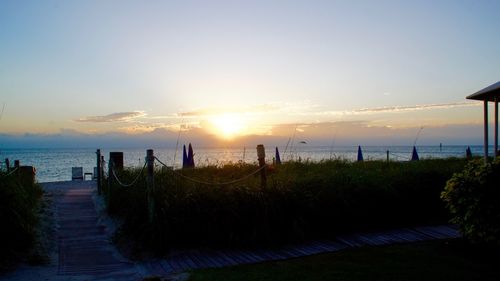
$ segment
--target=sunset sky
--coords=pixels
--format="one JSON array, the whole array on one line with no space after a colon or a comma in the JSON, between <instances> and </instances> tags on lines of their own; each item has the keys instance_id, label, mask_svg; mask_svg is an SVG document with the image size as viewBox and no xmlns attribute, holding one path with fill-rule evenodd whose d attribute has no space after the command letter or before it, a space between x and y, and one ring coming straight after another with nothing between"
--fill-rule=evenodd
<instances>
[{"instance_id":1,"label":"sunset sky","mask_svg":"<svg viewBox=\"0 0 500 281\"><path fill-rule=\"evenodd\" d=\"M167 1L16 1L2 0L0 8L0 145L13 146L20 141L32 140L34 147L39 139L55 141L70 135L69 141L79 140L78 145L92 145L107 136L172 143L181 132L182 139L192 139L202 144L254 142L268 140L283 141L294 135L320 145L337 138L345 142L410 144L421 129L421 143L480 144L482 139L482 103L464 100L466 96L500 80L500 1Z\"/></svg>"}]
</instances>

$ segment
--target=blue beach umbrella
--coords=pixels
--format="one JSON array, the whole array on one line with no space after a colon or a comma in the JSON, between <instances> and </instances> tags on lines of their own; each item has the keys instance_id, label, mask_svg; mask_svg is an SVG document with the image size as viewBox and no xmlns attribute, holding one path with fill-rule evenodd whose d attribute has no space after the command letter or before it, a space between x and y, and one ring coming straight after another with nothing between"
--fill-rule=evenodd
<instances>
[{"instance_id":1,"label":"blue beach umbrella","mask_svg":"<svg viewBox=\"0 0 500 281\"><path fill-rule=\"evenodd\" d=\"M190 168L194 168L195 167L194 160L194 154L193 149L191 143L189 143L188 154L188 164Z\"/></svg>"},{"instance_id":2,"label":"blue beach umbrella","mask_svg":"<svg viewBox=\"0 0 500 281\"><path fill-rule=\"evenodd\" d=\"M419 157L415 146L413 146L412 157L411 156L411 161L418 161L419 159Z\"/></svg>"},{"instance_id":3,"label":"blue beach umbrella","mask_svg":"<svg viewBox=\"0 0 500 281\"><path fill-rule=\"evenodd\" d=\"M182 166L183 168L187 168L188 166L188 158L186 150L186 146L184 144L183 146L183 162Z\"/></svg>"},{"instance_id":4,"label":"blue beach umbrella","mask_svg":"<svg viewBox=\"0 0 500 281\"><path fill-rule=\"evenodd\" d=\"M357 161L359 162L363 161L363 156L362 151L360 146L358 146Z\"/></svg>"},{"instance_id":5,"label":"blue beach umbrella","mask_svg":"<svg viewBox=\"0 0 500 281\"><path fill-rule=\"evenodd\" d=\"M275 154L276 164L279 165L281 164L281 161L279 152L278 147L276 147L275 152Z\"/></svg>"},{"instance_id":6,"label":"blue beach umbrella","mask_svg":"<svg viewBox=\"0 0 500 281\"><path fill-rule=\"evenodd\" d=\"M469 145L466 150L466 157L467 159L471 159L472 157L472 153Z\"/></svg>"}]
</instances>

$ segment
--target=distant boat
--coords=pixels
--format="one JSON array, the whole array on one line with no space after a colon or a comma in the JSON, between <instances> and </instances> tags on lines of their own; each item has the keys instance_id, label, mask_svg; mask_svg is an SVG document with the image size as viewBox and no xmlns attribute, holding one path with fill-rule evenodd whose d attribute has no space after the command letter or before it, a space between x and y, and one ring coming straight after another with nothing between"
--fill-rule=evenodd
<instances>
[{"instance_id":1,"label":"distant boat","mask_svg":"<svg viewBox=\"0 0 500 281\"><path fill-rule=\"evenodd\" d=\"M298 143L303 144L307 144L307 142L305 141L301 141Z\"/></svg>"},{"instance_id":2,"label":"distant boat","mask_svg":"<svg viewBox=\"0 0 500 281\"><path fill-rule=\"evenodd\" d=\"M357 161L360 162L364 160L363 157L362 151L360 146L358 146Z\"/></svg>"},{"instance_id":3,"label":"distant boat","mask_svg":"<svg viewBox=\"0 0 500 281\"><path fill-rule=\"evenodd\" d=\"M411 161L418 161L419 159L419 157L415 146L413 146L412 157L411 156Z\"/></svg>"}]
</instances>

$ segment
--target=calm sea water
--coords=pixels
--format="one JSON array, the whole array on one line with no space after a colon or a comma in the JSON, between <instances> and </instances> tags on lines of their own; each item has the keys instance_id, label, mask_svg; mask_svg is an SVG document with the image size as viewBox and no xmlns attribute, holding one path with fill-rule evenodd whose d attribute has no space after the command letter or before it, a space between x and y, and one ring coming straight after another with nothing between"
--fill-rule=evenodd
<instances>
[{"instance_id":1,"label":"calm sea water","mask_svg":"<svg viewBox=\"0 0 500 281\"><path fill-rule=\"evenodd\" d=\"M20 160L21 165L27 165L34 166L37 171L36 179L40 182L63 181L71 179L71 167L83 167L84 172L92 172L96 164L96 149L2 149L0 153L3 168L4 158L9 158L12 166L15 160ZM285 152L285 147L279 147L282 161L296 159L315 161L338 158L354 161L357 156L357 146L332 147L313 147L305 145L298 145ZM195 164L199 166L208 165L218 165L226 163L243 161L247 163L253 163L257 161L255 148L203 148L197 149L195 146ZM396 161L407 161L411 158L412 146L367 146L362 148L364 160L386 160L386 150L390 150L390 159ZM420 158L432 158L465 157L466 146L421 146L416 147ZM110 151L124 151L124 166L129 167L143 167L146 149L118 149L100 149L107 162ZM168 165L178 167L182 166L182 149L176 152L173 148L154 149L155 156ZM266 149L266 161L271 162L275 154L274 147ZM484 152L482 146L471 146L473 155L480 155Z\"/></svg>"}]
</instances>

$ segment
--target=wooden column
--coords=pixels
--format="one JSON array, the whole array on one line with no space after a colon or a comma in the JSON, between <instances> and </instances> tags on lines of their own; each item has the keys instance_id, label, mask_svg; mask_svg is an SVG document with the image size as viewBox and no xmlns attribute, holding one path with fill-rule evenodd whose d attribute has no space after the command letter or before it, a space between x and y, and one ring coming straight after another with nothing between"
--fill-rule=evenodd
<instances>
[{"instance_id":1,"label":"wooden column","mask_svg":"<svg viewBox=\"0 0 500 281\"><path fill-rule=\"evenodd\" d=\"M484 123L484 160L486 164L488 161L488 100L484 100Z\"/></svg>"},{"instance_id":2,"label":"wooden column","mask_svg":"<svg viewBox=\"0 0 500 281\"><path fill-rule=\"evenodd\" d=\"M113 166L115 169L116 170L122 170L124 166L124 161L123 152L110 152L110 162L113 162Z\"/></svg>"},{"instance_id":3,"label":"wooden column","mask_svg":"<svg viewBox=\"0 0 500 281\"><path fill-rule=\"evenodd\" d=\"M97 178L97 183L98 195L101 195L102 191L102 188L101 183L102 185L101 178L102 174L101 173L102 170L101 165L101 153L100 149L97 149L96 153L97 159Z\"/></svg>"},{"instance_id":4,"label":"wooden column","mask_svg":"<svg viewBox=\"0 0 500 281\"><path fill-rule=\"evenodd\" d=\"M261 174L261 187L266 187L267 185L266 169L264 168L265 164L265 150L264 145L261 144L257 146L257 154L258 158L259 166L261 169L260 176Z\"/></svg>"},{"instance_id":5,"label":"wooden column","mask_svg":"<svg viewBox=\"0 0 500 281\"><path fill-rule=\"evenodd\" d=\"M148 214L149 222L153 224L154 218L154 211L155 207L154 200L154 160L155 162L154 152L152 149L148 149L147 152L146 158L147 166L147 191L148 210Z\"/></svg>"},{"instance_id":6,"label":"wooden column","mask_svg":"<svg viewBox=\"0 0 500 281\"><path fill-rule=\"evenodd\" d=\"M499 156L498 153L498 97L495 97L494 100L494 107L495 111L494 120L494 155L495 157Z\"/></svg>"},{"instance_id":7,"label":"wooden column","mask_svg":"<svg viewBox=\"0 0 500 281\"><path fill-rule=\"evenodd\" d=\"M8 158L6 158L5 161L6 168L7 172L10 172L10 162Z\"/></svg>"},{"instance_id":8,"label":"wooden column","mask_svg":"<svg viewBox=\"0 0 500 281\"><path fill-rule=\"evenodd\" d=\"M33 186L35 183L35 179L36 171L34 167L32 166L20 166L19 169L19 173L22 185L25 186Z\"/></svg>"},{"instance_id":9,"label":"wooden column","mask_svg":"<svg viewBox=\"0 0 500 281\"><path fill-rule=\"evenodd\" d=\"M108 184L106 192L107 194L106 201L107 199L107 205L108 209L110 208L110 204L111 200L110 199L111 195L111 191L113 184L113 177L114 179L113 172L113 161L111 157L111 153L110 152L110 157L108 161Z\"/></svg>"}]
</instances>

